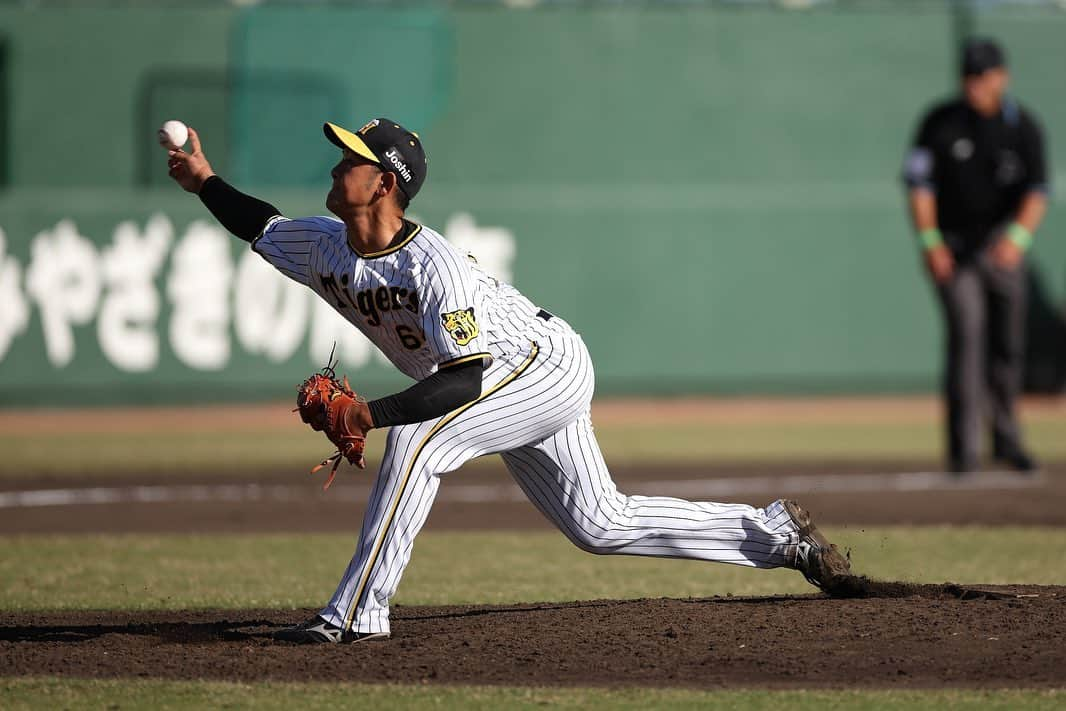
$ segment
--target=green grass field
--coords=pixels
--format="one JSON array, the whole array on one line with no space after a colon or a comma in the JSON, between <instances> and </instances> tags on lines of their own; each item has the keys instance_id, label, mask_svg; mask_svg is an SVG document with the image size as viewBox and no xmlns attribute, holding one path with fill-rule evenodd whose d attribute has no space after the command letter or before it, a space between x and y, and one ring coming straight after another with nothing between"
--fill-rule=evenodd
<instances>
[{"instance_id":1,"label":"green grass field","mask_svg":"<svg viewBox=\"0 0 1066 711\"><path fill-rule=\"evenodd\" d=\"M771 417L766 420L704 423L643 423L616 421L596 425L596 433L608 462L652 463L817 461L906 460L939 461L942 442L938 424L920 410L909 417L884 421L852 420L850 411L806 421L800 417ZM120 431L92 432L64 429L64 451L75 454L57 458L54 448L55 432L45 428L33 433L0 434L0 480L32 479L44 475L117 475L136 476L161 470L171 474L218 474L253 476L264 468L305 470L331 452L320 435L293 421L292 426L258 431L231 432L212 427L188 427L179 432L151 428L132 434ZM1025 416L1026 433L1035 452L1046 461L1066 461L1066 411L1036 412ZM372 431L367 443L368 462L375 465L383 448L383 432ZM106 418L106 411L85 418Z\"/></svg>"},{"instance_id":2,"label":"green grass field","mask_svg":"<svg viewBox=\"0 0 1066 711\"><path fill-rule=\"evenodd\" d=\"M354 534L0 536L0 611L109 609L276 608L317 607L332 589L356 542ZM349 708L527 709L531 708L692 709L697 708L778 709L1061 709L1066 698L1063 691L816 691L515 688L269 684L4 677L0 668L0 708ZM579 600L583 599L808 593L812 589L793 571L761 571L683 561L593 556L578 551L556 532L429 532L420 536L395 602L402 605ZM879 459L935 460L939 455L939 432L926 418L878 423L840 421L786 421L672 425L649 429L623 423L597 427L608 461L815 461ZM11 481L51 474L137 474L159 470L253 475L260 466L305 468L328 452L316 434L296 428L259 436L208 431L89 434L70 432L63 449L78 456L54 457L54 433L0 436L0 479ZM926 582L1065 584L1066 580L1066 528L847 527L828 530L838 544L851 550L857 571L877 578ZM1052 413L1027 422L1033 448L1046 460L1066 460L1066 415ZM980 555L958 556L960 550L980 551Z\"/></svg>"},{"instance_id":3,"label":"green grass field","mask_svg":"<svg viewBox=\"0 0 1066 711\"><path fill-rule=\"evenodd\" d=\"M5 554L0 559L0 610L83 609L295 608L321 606L355 547L353 535L289 535L167 536L154 535L44 536L11 536L0 539ZM426 532L419 540L394 602L407 605L494 604L622 598L810 593L813 589L793 570L766 571L688 561L619 556L595 556L578 550L556 532ZM833 540L853 554L856 572L880 579L925 582L1066 584L1066 530L1053 528L887 527L859 529L827 528ZM959 550L981 550L981 556L958 556Z\"/></svg>"},{"instance_id":4,"label":"green grass field","mask_svg":"<svg viewBox=\"0 0 1066 711\"><path fill-rule=\"evenodd\" d=\"M10 611L57 609L174 610L200 608L296 608L320 606L353 546L352 537L339 535L199 536L127 536L10 536L2 539L0 609ZM863 691L812 691L468 687L383 686L379 685L186 682L44 678L0 678L0 707L7 709L76 708L167 709L233 708L532 709L773 709L785 705L797 711L828 709L1061 709L1066 691L991 690ZM395 602L404 605L582 600L586 599L811 593L811 587L793 571L762 571L684 561L592 556L577 550L556 533L428 533L421 537ZM895 581L1063 584L1066 579L1066 529L1011 529L886 527L862 529L829 529L832 537L851 550L859 572ZM981 550L981 556L958 556L958 550Z\"/></svg>"},{"instance_id":5,"label":"green grass field","mask_svg":"<svg viewBox=\"0 0 1066 711\"><path fill-rule=\"evenodd\" d=\"M9 711L46 708L157 709L251 708L260 709L328 709L348 708L422 711L429 709L497 710L584 709L611 709L620 711L722 709L744 709L748 711L775 711L783 707L795 711L832 711L847 709L898 711L955 710L1008 711L1021 708L1039 711L1060 709L1066 700L1066 691L947 691L699 691L695 690L406 686L338 684L245 684L212 682L192 683L140 680L59 680L46 678L0 679L0 700Z\"/></svg>"}]
</instances>

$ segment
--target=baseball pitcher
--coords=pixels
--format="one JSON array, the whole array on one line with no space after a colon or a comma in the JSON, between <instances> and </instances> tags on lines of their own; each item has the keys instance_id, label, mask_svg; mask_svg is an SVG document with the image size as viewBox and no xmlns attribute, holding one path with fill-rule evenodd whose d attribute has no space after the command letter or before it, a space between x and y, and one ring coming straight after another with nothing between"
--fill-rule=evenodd
<instances>
[{"instance_id":1,"label":"baseball pitcher","mask_svg":"<svg viewBox=\"0 0 1066 711\"><path fill-rule=\"evenodd\" d=\"M443 478L472 458L497 452L529 500L576 545L587 552L698 559L761 568L789 567L801 571L811 583L831 592L850 575L849 563L813 525L807 512L791 501L776 501L764 508L659 497L627 496L615 487L589 421L595 371L581 336L564 320L536 306L511 286L493 279L434 230L405 219L405 211L427 177L426 157L419 136L387 118L378 118L354 132L326 122L324 134L340 151L325 205L335 217L288 218L273 206L236 190L213 172L194 129L189 131L190 149L169 149L169 175L185 190L196 194L220 223L285 275L311 289L361 331L415 384L406 390L371 401L363 400L328 367L302 384L297 403L301 418L336 444L333 470L341 458L362 467L365 435L371 428L389 428L383 460L375 479L356 550L332 598L314 619L275 634L277 639L297 643L341 643L387 639L390 634L389 605Z\"/></svg>"}]
</instances>

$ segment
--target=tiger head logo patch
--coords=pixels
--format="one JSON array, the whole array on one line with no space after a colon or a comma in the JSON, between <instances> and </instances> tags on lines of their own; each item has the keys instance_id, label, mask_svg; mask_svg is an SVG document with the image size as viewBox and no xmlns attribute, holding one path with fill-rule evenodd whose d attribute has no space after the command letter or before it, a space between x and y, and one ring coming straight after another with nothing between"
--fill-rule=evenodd
<instances>
[{"instance_id":1,"label":"tiger head logo patch","mask_svg":"<svg viewBox=\"0 0 1066 711\"><path fill-rule=\"evenodd\" d=\"M479 329L474 316L473 307L445 313L440 316L444 328L458 345L462 346L467 344L479 335Z\"/></svg>"}]
</instances>

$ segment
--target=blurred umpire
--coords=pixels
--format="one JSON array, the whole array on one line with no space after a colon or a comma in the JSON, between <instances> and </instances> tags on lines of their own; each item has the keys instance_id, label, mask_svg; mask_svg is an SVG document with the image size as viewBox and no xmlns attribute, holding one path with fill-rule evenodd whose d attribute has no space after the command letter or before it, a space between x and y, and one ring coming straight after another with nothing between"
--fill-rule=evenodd
<instances>
[{"instance_id":1,"label":"blurred umpire","mask_svg":"<svg viewBox=\"0 0 1066 711\"><path fill-rule=\"evenodd\" d=\"M972 39L964 45L961 58L961 96L932 107L923 117L903 168L911 215L922 247L926 265L940 297L946 322L947 350L944 376L950 469L958 474L977 470L983 419L991 425L993 456L1002 463L1023 473L1035 470L1036 464L1024 447L1014 405L1021 384L1026 308L1025 256L1046 210L1047 184L1042 133L1035 117L1005 93L1009 77L1003 50L989 39Z\"/></svg>"}]
</instances>

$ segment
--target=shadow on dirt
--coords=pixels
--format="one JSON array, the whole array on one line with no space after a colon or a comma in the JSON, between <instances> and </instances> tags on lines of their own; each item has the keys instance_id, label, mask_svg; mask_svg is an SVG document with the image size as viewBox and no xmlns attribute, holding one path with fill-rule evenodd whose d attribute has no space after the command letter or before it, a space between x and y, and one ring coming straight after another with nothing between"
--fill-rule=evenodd
<instances>
[{"instance_id":1,"label":"shadow on dirt","mask_svg":"<svg viewBox=\"0 0 1066 711\"><path fill-rule=\"evenodd\" d=\"M899 582L873 580L865 576L852 576L835 582L827 592L831 597L848 599L891 598L919 598L935 600L953 599L958 600L989 600L1010 599L1018 596L1014 593L968 587L948 582L940 584L918 584Z\"/></svg>"},{"instance_id":2,"label":"shadow on dirt","mask_svg":"<svg viewBox=\"0 0 1066 711\"><path fill-rule=\"evenodd\" d=\"M284 619L267 619L261 615L244 619L227 619L204 621L150 621L143 619L168 613L148 613L139 621L132 619L126 623L89 624L73 619L70 624L0 626L0 642L63 644L78 644L109 636L152 637L158 644L202 644L237 642L271 642L273 632L293 623ZM831 592L802 595L696 598L671 601L676 604L707 605L735 604L770 608L791 603L827 603L832 599L894 599L913 598L925 600L1004 600L1022 597L1058 597L1054 592L1022 594L1011 588L1001 590L963 586L955 583L923 584L872 580L864 576L853 576L837 582ZM598 600L561 603L540 603L510 606L481 606L438 608L401 608L397 611L404 621L424 623L456 621L484 618L487 624L510 625L509 618L527 619L530 615L550 617L558 613L583 615L592 613L624 616L632 613L628 608L641 608L657 601L638 599L634 600Z\"/></svg>"},{"instance_id":3,"label":"shadow on dirt","mask_svg":"<svg viewBox=\"0 0 1066 711\"><path fill-rule=\"evenodd\" d=\"M278 629L304 621L317 610L32 611L0 614L0 665L4 676L52 676L94 678L145 678L244 681L475 684L677 686L711 688L853 688L972 688L1000 687L1061 688L1065 666L1066 586L920 584L853 579L850 599L833 599L821 592L807 595L525 603L506 605L394 606L392 639L372 645L320 645L310 648L269 639Z\"/></svg>"},{"instance_id":4,"label":"shadow on dirt","mask_svg":"<svg viewBox=\"0 0 1066 711\"><path fill-rule=\"evenodd\" d=\"M185 644L240 641L268 637L268 633L250 633L237 631L241 628L270 627L281 627L276 622L261 619L232 621L226 620L204 623L177 622L165 623L144 623L47 626L24 626L0 627L0 642L81 643L110 635L123 635L152 637L161 642Z\"/></svg>"}]
</instances>

